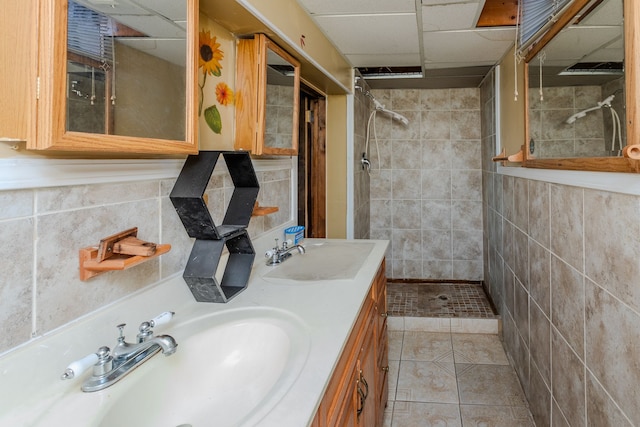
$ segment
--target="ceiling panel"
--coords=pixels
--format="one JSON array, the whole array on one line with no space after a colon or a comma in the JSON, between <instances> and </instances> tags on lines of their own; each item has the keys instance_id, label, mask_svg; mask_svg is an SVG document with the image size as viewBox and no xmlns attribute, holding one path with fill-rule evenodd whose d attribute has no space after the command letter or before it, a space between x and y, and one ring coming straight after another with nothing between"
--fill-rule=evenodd
<instances>
[{"instance_id":1,"label":"ceiling panel","mask_svg":"<svg viewBox=\"0 0 640 427\"><path fill-rule=\"evenodd\" d=\"M390 15L379 14L375 15L330 16L317 16L316 20L323 30L344 55L355 54L376 54L380 55L393 54L419 53L417 21L415 14L394 14Z\"/></svg>"},{"instance_id":2,"label":"ceiling panel","mask_svg":"<svg viewBox=\"0 0 640 427\"><path fill-rule=\"evenodd\" d=\"M329 14L362 13L369 13L410 12L415 13L416 9L415 0L299 0L299 3L311 14Z\"/></svg>"},{"instance_id":3,"label":"ceiling panel","mask_svg":"<svg viewBox=\"0 0 640 427\"><path fill-rule=\"evenodd\" d=\"M422 21L423 31L456 30L474 28L479 14L478 2L472 3L456 4L432 6L422 6Z\"/></svg>"},{"instance_id":4,"label":"ceiling panel","mask_svg":"<svg viewBox=\"0 0 640 427\"><path fill-rule=\"evenodd\" d=\"M406 66L421 66L421 56L417 51L416 53L402 54L378 54L380 53L372 54L347 54L346 57L352 64L358 64L358 67L382 67L387 66L391 67Z\"/></svg>"},{"instance_id":5,"label":"ceiling panel","mask_svg":"<svg viewBox=\"0 0 640 427\"><path fill-rule=\"evenodd\" d=\"M547 45L544 50L547 60L552 61L563 61L568 64L578 60L604 46L617 42L620 37L620 29L616 27L572 27L560 33ZM609 60L616 60L614 58Z\"/></svg>"},{"instance_id":6,"label":"ceiling panel","mask_svg":"<svg viewBox=\"0 0 640 427\"><path fill-rule=\"evenodd\" d=\"M423 43L425 66L428 67L435 63L460 64L472 64L483 65L496 63L513 44L515 35L515 29L487 29L464 31L436 32L423 32Z\"/></svg>"},{"instance_id":7,"label":"ceiling panel","mask_svg":"<svg viewBox=\"0 0 640 427\"><path fill-rule=\"evenodd\" d=\"M609 2L604 2L596 9L589 14L579 25L593 25L597 26L602 25L622 25L623 21L623 5L622 1L607 1Z\"/></svg>"},{"instance_id":8,"label":"ceiling panel","mask_svg":"<svg viewBox=\"0 0 640 427\"><path fill-rule=\"evenodd\" d=\"M134 0L134 2L145 8L153 11L173 21L186 21L187 17L187 5L185 0Z\"/></svg>"}]
</instances>

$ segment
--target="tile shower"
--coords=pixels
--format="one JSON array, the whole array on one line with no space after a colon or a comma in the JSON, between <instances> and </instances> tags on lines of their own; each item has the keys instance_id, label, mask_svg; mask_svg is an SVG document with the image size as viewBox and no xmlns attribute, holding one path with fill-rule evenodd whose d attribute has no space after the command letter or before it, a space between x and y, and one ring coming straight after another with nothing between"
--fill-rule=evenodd
<instances>
[{"instance_id":1,"label":"tile shower","mask_svg":"<svg viewBox=\"0 0 640 427\"><path fill-rule=\"evenodd\" d=\"M480 154L480 94L477 88L429 90L425 89L371 90L375 97L388 108L400 113L409 119L409 125L405 126L383 114L377 114L375 122L376 147L372 128L369 156L372 163L370 205L370 237L391 240L391 246L387 254L387 277L395 278L481 280L483 272L481 159Z\"/></svg>"},{"instance_id":2,"label":"tile shower","mask_svg":"<svg viewBox=\"0 0 640 427\"><path fill-rule=\"evenodd\" d=\"M496 137L492 74L481 87L482 113L482 154L485 281L502 317L505 348L515 367L537 425L546 426L625 426L640 425L639 390L640 380L638 334L640 327L640 256L640 197L499 174L490 159L494 154Z\"/></svg>"}]
</instances>

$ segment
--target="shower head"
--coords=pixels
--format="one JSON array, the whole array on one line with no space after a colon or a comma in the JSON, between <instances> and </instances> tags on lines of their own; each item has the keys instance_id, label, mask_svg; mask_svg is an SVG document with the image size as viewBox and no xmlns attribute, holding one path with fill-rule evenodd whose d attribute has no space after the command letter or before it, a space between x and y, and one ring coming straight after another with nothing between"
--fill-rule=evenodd
<instances>
[{"instance_id":1,"label":"shower head","mask_svg":"<svg viewBox=\"0 0 640 427\"><path fill-rule=\"evenodd\" d=\"M396 112L383 108L382 109L378 109L378 111L380 111L389 115L394 119L401 122L402 123L406 126L409 124L409 120L404 116Z\"/></svg>"},{"instance_id":2,"label":"shower head","mask_svg":"<svg viewBox=\"0 0 640 427\"><path fill-rule=\"evenodd\" d=\"M597 106L586 109L574 114L568 118L565 122L567 124L572 124L579 118L585 117L587 113L593 111L598 110L602 108L611 108L611 104L616 95L611 95L602 101L597 103Z\"/></svg>"},{"instance_id":3,"label":"shower head","mask_svg":"<svg viewBox=\"0 0 640 427\"><path fill-rule=\"evenodd\" d=\"M378 111L382 112L391 116L391 118L401 122L402 123L406 126L409 124L409 120L404 116L398 113L391 110L385 108L385 106L380 103L377 99L373 98L372 97L375 107L376 111Z\"/></svg>"}]
</instances>

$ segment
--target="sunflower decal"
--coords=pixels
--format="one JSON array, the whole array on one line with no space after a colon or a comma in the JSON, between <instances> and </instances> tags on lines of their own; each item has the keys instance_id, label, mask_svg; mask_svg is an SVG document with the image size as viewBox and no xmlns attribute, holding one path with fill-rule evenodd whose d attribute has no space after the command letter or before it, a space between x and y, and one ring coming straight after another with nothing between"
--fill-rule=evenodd
<instances>
[{"instance_id":1,"label":"sunflower decal","mask_svg":"<svg viewBox=\"0 0 640 427\"><path fill-rule=\"evenodd\" d=\"M200 92L198 113L200 117L203 112L204 92L204 88L207 82L207 76L218 78L222 76L222 67L221 62L224 57L224 53L221 49L216 36L212 36L210 30L201 30L199 34L199 46L198 65L203 73L202 84L199 83ZM215 134L222 134L222 120L220 111L215 103L204 109L204 117L205 121L209 127ZM232 90L225 82L218 82L215 88L215 94L217 102L222 106L232 105L234 100L234 95Z\"/></svg>"},{"instance_id":2,"label":"sunflower decal","mask_svg":"<svg viewBox=\"0 0 640 427\"><path fill-rule=\"evenodd\" d=\"M220 50L220 44L216 41L217 37L211 36L210 31L206 31L202 30L199 35L199 68L202 68L206 79L207 75L221 76L222 67L220 61L224 58L224 54L222 50Z\"/></svg>"}]
</instances>

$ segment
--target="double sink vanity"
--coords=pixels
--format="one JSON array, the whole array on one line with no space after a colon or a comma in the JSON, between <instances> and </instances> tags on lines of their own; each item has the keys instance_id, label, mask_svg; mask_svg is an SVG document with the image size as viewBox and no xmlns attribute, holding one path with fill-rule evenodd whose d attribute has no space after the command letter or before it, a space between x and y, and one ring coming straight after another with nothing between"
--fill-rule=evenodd
<instances>
[{"instance_id":1,"label":"double sink vanity","mask_svg":"<svg viewBox=\"0 0 640 427\"><path fill-rule=\"evenodd\" d=\"M170 427L225 426L292 426L381 425L387 394L386 287L384 269L385 241L308 239L304 244L306 251L275 267L256 260L247 289L225 304L197 303L181 277L174 276L144 291L36 340L0 358L0 425L43 426L166 426ZM166 311L176 312L170 322L156 325L154 333L170 335L178 343L177 351L166 357L159 353L142 364L117 383L96 392L82 392L82 383L91 376L91 369L71 380L61 380L60 376L70 362L97 351L101 346L115 346L118 336L116 325L131 322L121 329L129 342L133 339L136 325Z\"/></svg>"}]
</instances>

